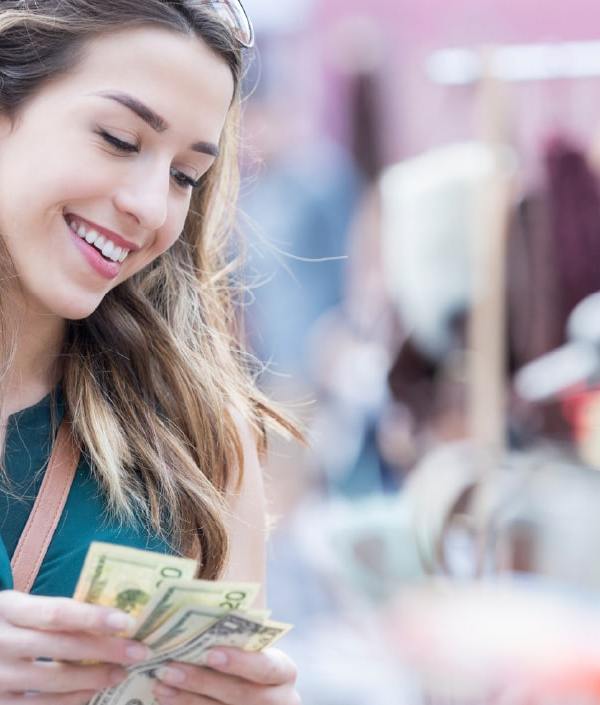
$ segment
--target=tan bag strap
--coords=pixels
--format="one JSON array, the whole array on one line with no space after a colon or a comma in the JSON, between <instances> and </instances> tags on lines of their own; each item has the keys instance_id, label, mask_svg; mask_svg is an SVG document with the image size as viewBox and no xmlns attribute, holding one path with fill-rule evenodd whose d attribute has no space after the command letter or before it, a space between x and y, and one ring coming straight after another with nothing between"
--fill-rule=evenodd
<instances>
[{"instance_id":1,"label":"tan bag strap","mask_svg":"<svg viewBox=\"0 0 600 705\"><path fill-rule=\"evenodd\" d=\"M29 592L32 588L61 515L75 474L79 459L79 451L74 442L69 423L63 420L59 428L45 475L36 499L11 561L15 589L24 592Z\"/></svg>"}]
</instances>

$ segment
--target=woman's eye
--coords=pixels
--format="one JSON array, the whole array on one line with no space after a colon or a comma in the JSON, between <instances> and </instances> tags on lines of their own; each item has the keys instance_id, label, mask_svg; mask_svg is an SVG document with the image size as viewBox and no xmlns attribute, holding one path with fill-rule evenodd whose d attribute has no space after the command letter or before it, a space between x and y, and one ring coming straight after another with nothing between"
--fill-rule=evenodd
<instances>
[{"instance_id":1,"label":"woman's eye","mask_svg":"<svg viewBox=\"0 0 600 705\"><path fill-rule=\"evenodd\" d=\"M140 151L138 145L128 143L117 138L103 130L99 130L98 133L106 142L120 151L128 153L136 153ZM169 172L179 186L185 189L195 189L199 187L201 183L201 180L195 180L173 168Z\"/></svg>"},{"instance_id":2,"label":"woman's eye","mask_svg":"<svg viewBox=\"0 0 600 705\"><path fill-rule=\"evenodd\" d=\"M171 170L171 174L177 183L182 187L187 188L194 189L200 187L201 180L195 180L180 172L173 168Z\"/></svg>"},{"instance_id":3,"label":"woman's eye","mask_svg":"<svg viewBox=\"0 0 600 705\"><path fill-rule=\"evenodd\" d=\"M137 145L128 143L121 140L108 133L101 129L99 132L100 135L105 141L121 151L129 153L139 152L139 148Z\"/></svg>"}]
</instances>

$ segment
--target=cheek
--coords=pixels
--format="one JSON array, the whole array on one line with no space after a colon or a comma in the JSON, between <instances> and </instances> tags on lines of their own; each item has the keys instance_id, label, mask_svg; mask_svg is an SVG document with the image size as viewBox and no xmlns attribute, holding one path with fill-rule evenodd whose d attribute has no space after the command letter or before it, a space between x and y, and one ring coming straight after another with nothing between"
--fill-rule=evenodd
<instances>
[{"instance_id":1,"label":"cheek","mask_svg":"<svg viewBox=\"0 0 600 705\"><path fill-rule=\"evenodd\" d=\"M126 272L126 278L142 270L148 266L176 243L180 236L183 225L180 227L165 227L157 234L152 244L148 245L144 253L140 253L139 260L134 269Z\"/></svg>"},{"instance_id":2,"label":"cheek","mask_svg":"<svg viewBox=\"0 0 600 705\"><path fill-rule=\"evenodd\" d=\"M93 169L88 160L82 158L81 146L61 145L52 143L40 145L36 161L36 168L31 171L31 165L24 165L15 160L11 161L11 170L20 192L29 198L32 193L36 194L37 210L51 210L72 203L105 197L114 181L114 172L106 165L94 162Z\"/></svg>"},{"instance_id":3,"label":"cheek","mask_svg":"<svg viewBox=\"0 0 600 705\"><path fill-rule=\"evenodd\" d=\"M178 240L181 234L182 227L171 227L173 228L163 229L156 239L156 250L158 254L162 254L171 248Z\"/></svg>"},{"instance_id":4,"label":"cheek","mask_svg":"<svg viewBox=\"0 0 600 705\"><path fill-rule=\"evenodd\" d=\"M72 162L52 169L52 193L47 200L68 205L96 201L102 201L109 198L114 181L114 174L108 169L97 168L89 169L82 168L80 164Z\"/></svg>"},{"instance_id":5,"label":"cheek","mask_svg":"<svg viewBox=\"0 0 600 705\"><path fill-rule=\"evenodd\" d=\"M172 214L168 219L166 224L157 234L150 253L153 259L161 255L172 247L179 239L185 223L185 216L181 218L181 214Z\"/></svg>"}]
</instances>

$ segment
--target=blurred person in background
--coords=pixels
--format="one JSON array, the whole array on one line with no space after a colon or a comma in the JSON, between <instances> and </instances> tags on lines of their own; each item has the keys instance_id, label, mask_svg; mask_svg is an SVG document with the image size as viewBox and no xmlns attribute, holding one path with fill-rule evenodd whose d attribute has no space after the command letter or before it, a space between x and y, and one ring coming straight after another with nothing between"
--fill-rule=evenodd
<instances>
[{"instance_id":1,"label":"blurred person in background","mask_svg":"<svg viewBox=\"0 0 600 705\"><path fill-rule=\"evenodd\" d=\"M261 42L260 77L251 100L246 108L246 133L260 161L250 167L243 194L242 207L246 215L245 226L251 240L248 252L248 273L258 283L253 292L254 301L247 311L249 335L256 355L269 366L263 381L266 385L299 387L312 384L306 360L306 340L311 327L322 312L340 301L348 225L360 187L360 175L350 153L319 129L320 85L314 55L314 41L308 33L282 37L264 37Z\"/></svg>"}]
</instances>

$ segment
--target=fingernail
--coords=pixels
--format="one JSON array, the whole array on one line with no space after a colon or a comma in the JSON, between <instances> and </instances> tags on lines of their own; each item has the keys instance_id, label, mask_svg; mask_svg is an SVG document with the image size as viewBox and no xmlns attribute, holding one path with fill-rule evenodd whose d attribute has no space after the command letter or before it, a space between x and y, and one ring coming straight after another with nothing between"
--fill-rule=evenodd
<instances>
[{"instance_id":1,"label":"fingernail","mask_svg":"<svg viewBox=\"0 0 600 705\"><path fill-rule=\"evenodd\" d=\"M110 681L112 685L117 685L123 682L127 678L128 672L124 669L118 668L112 670L110 674Z\"/></svg>"},{"instance_id":2,"label":"fingernail","mask_svg":"<svg viewBox=\"0 0 600 705\"><path fill-rule=\"evenodd\" d=\"M207 657L207 663L209 666L220 667L225 666L228 661L228 657L224 652L220 651L210 651Z\"/></svg>"},{"instance_id":3,"label":"fingernail","mask_svg":"<svg viewBox=\"0 0 600 705\"><path fill-rule=\"evenodd\" d=\"M130 616L124 613L114 612L107 616L106 623L108 627L117 631L127 631L132 630L135 624L135 620Z\"/></svg>"},{"instance_id":4,"label":"fingernail","mask_svg":"<svg viewBox=\"0 0 600 705\"><path fill-rule=\"evenodd\" d=\"M173 684L180 684L184 682L186 678L186 674L182 671L178 669L170 667L164 667L159 669L156 673L157 677L162 681Z\"/></svg>"},{"instance_id":5,"label":"fingernail","mask_svg":"<svg viewBox=\"0 0 600 705\"><path fill-rule=\"evenodd\" d=\"M127 647L126 652L127 657L133 661L144 661L152 657L152 653L149 648L141 644L135 644Z\"/></svg>"},{"instance_id":6,"label":"fingernail","mask_svg":"<svg viewBox=\"0 0 600 705\"><path fill-rule=\"evenodd\" d=\"M179 695L178 691L165 685L159 684L154 687L154 692L156 696L170 698Z\"/></svg>"}]
</instances>

